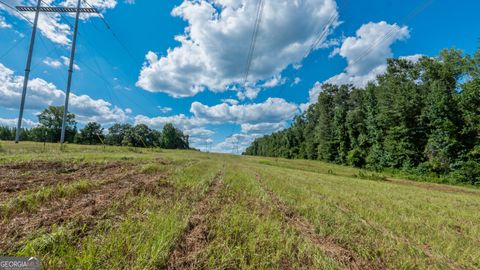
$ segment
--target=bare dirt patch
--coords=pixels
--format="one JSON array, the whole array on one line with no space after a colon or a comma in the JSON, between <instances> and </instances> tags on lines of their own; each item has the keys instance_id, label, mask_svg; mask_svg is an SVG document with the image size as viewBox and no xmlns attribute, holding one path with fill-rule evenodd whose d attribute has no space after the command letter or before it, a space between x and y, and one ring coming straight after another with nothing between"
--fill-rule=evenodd
<instances>
[{"instance_id":1,"label":"bare dirt patch","mask_svg":"<svg viewBox=\"0 0 480 270\"><path fill-rule=\"evenodd\" d=\"M416 187L428 190L445 192L452 193L459 193L464 194L475 195L480 196L480 192L479 192L472 190L468 190L452 186L437 184L431 183L419 182L408 180L392 178L387 178L387 182L394 184L402 185L407 186Z\"/></svg>"},{"instance_id":2,"label":"bare dirt patch","mask_svg":"<svg viewBox=\"0 0 480 270\"><path fill-rule=\"evenodd\" d=\"M60 183L67 183L81 179L96 180L102 180L108 178L113 175L120 174L130 169L134 164L123 162L113 162L104 164L90 163L79 163L52 161L31 161L19 163L0 165L0 202L4 201L12 197L17 196L20 192L31 189L38 189L42 187L54 185Z\"/></svg>"},{"instance_id":3,"label":"bare dirt patch","mask_svg":"<svg viewBox=\"0 0 480 270\"><path fill-rule=\"evenodd\" d=\"M385 269L385 266L364 260L354 252L342 246L333 238L320 236L316 233L313 225L294 210L283 202L272 190L268 189L262 181L260 176L257 175L256 179L267 194L269 195L273 202L275 207L281 212L286 222L296 229L298 233L323 250L325 254L340 264L345 269Z\"/></svg>"},{"instance_id":4,"label":"bare dirt patch","mask_svg":"<svg viewBox=\"0 0 480 270\"><path fill-rule=\"evenodd\" d=\"M170 253L167 265L167 269L197 269L202 266L196 264L198 256L208 244L208 227L206 221L206 217L212 210L212 201L214 197L216 197L220 190L222 185L222 172L219 172L215 177L206 195L195 205L193 213L188 222L187 227L174 248Z\"/></svg>"},{"instance_id":5,"label":"bare dirt patch","mask_svg":"<svg viewBox=\"0 0 480 270\"><path fill-rule=\"evenodd\" d=\"M66 198L62 198L47 202L38 209L31 213L20 213L9 219L4 218L0 224L0 251L5 251L14 250L19 247L28 236L35 232L46 232L50 231L53 225L60 225L73 222L83 228L83 233L88 233L89 228L93 228L96 223L103 219L118 219L122 216L110 216L108 209L115 203L126 212L129 209L125 204L128 194L136 195L142 193L156 194L158 196L169 196L175 192L174 187L165 182L161 181L168 176L164 172L151 175L147 175L139 173L139 169L133 164L124 164L121 166L117 163L101 166L100 170L92 169L88 170L90 179L105 179L102 183L89 192ZM93 171L99 173L94 175Z\"/></svg>"}]
</instances>

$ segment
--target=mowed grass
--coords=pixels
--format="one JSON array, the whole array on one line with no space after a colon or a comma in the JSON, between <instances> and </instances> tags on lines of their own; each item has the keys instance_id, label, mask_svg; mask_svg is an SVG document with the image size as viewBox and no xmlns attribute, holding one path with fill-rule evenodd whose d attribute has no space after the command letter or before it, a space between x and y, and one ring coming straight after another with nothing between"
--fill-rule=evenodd
<instances>
[{"instance_id":1,"label":"mowed grass","mask_svg":"<svg viewBox=\"0 0 480 270\"><path fill-rule=\"evenodd\" d=\"M0 254L9 255L40 256L44 269L164 269L170 267L171 255L183 240L183 235L192 229L189 221L201 200L208 200L208 209L203 209L202 240L193 254L188 254L194 268L211 269L340 269L349 267L325 251L334 248L345 250L373 266L384 269L480 269L480 190L473 188L456 187L391 179L379 174L320 162L209 154L192 151L175 151L114 147L68 145L61 151L58 145L1 142L0 165L36 161L68 161L74 163L104 163L124 161L134 165L135 174L124 183L118 184L125 192L95 211L87 221L81 216L67 216L58 224L34 227L25 238L12 238L20 243L7 248L0 246ZM35 216L41 207L43 212L65 200L81 202L100 192L103 186L87 178L43 187L24 190L10 200L2 202L0 217L5 226L15 218ZM317 241L301 232L303 225L312 226L316 237L327 242ZM219 181L219 191L214 193L209 192L214 181ZM284 203L292 213L285 213L279 201ZM299 226L293 221L299 219L306 224Z\"/></svg>"}]
</instances>

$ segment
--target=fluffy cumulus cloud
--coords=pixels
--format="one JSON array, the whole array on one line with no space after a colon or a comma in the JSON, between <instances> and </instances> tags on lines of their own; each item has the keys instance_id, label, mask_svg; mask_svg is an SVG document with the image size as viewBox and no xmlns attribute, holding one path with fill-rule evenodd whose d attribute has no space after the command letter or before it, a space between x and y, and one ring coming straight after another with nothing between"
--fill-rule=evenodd
<instances>
[{"instance_id":1,"label":"fluffy cumulus cloud","mask_svg":"<svg viewBox=\"0 0 480 270\"><path fill-rule=\"evenodd\" d=\"M363 87L370 81L374 81L378 75L383 74L386 70L386 59L393 57L391 46L397 41L404 40L409 38L409 31L408 27L395 24L389 24L383 21L378 23L371 22L363 25L358 29L355 37L347 37L343 42L341 47L336 49L333 53L339 55L347 60L348 64L344 72L337 75L326 81L327 83L340 84L351 84L359 87Z\"/></svg>"},{"instance_id":2,"label":"fluffy cumulus cloud","mask_svg":"<svg viewBox=\"0 0 480 270\"><path fill-rule=\"evenodd\" d=\"M210 150L218 152L229 152L232 148L232 143L238 144L238 148L241 153L254 139L263 135L283 129L288 125L288 121L298 112L298 107L295 103L290 103L280 98L270 98L265 101L260 103L239 105L235 100L225 100L220 104L212 106L208 106L197 102L193 102L190 110L193 116L180 115L160 117L150 117L139 115L135 117L135 124L144 124L157 129L161 129L167 123L171 123L182 130L189 135L193 146L199 148L211 143L214 132L206 128L207 125L213 126L228 123L240 125L242 132L228 137L223 141L213 146Z\"/></svg>"},{"instance_id":3,"label":"fluffy cumulus cloud","mask_svg":"<svg viewBox=\"0 0 480 270\"><path fill-rule=\"evenodd\" d=\"M209 106L196 102L192 103L190 110L192 114L191 118L182 114L178 115L161 117L149 117L142 115L135 116L135 124L146 124L157 129L161 129L167 123L172 123L177 127L197 136L205 125L220 125L229 123L241 125L242 132L247 133L261 133L263 134L275 131L286 126L286 122L292 118L298 111L298 106L279 98L268 98L265 102L245 105L234 105L226 103L222 103L214 106Z\"/></svg>"},{"instance_id":4,"label":"fluffy cumulus cloud","mask_svg":"<svg viewBox=\"0 0 480 270\"><path fill-rule=\"evenodd\" d=\"M134 120L135 120L135 124L145 124L153 128L158 129L162 129L164 125L168 123L172 123L176 127L182 130L190 130L199 127L207 123L199 119L193 117L189 117L183 114L171 116L165 117L154 117L152 118L147 116L141 115L137 115Z\"/></svg>"},{"instance_id":5,"label":"fluffy cumulus cloud","mask_svg":"<svg viewBox=\"0 0 480 270\"><path fill-rule=\"evenodd\" d=\"M61 14L55 13L51 13L47 14L42 14L39 16L38 27L39 31L52 42L63 45L69 45L71 42L71 28L69 24L63 22ZM93 6L97 8L102 12L104 12L108 9L114 9L117 3L117 0L90 0L89 3ZM76 6L77 2L76 0L42 0L42 6ZM0 8L19 19L24 20L28 19L32 23L35 16L34 12L23 12L22 15L0 4ZM23 0L4 0L8 5L13 6L25 5L30 6L34 6L37 1ZM85 20L91 17L93 15L82 15L81 18ZM69 16L73 16L75 14L69 14Z\"/></svg>"},{"instance_id":6,"label":"fluffy cumulus cloud","mask_svg":"<svg viewBox=\"0 0 480 270\"><path fill-rule=\"evenodd\" d=\"M71 94L70 99L70 105L69 110L77 115L77 120L82 123L93 121L104 123L122 122L126 121L128 117L126 112L122 109L112 105L108 102L101 99L95 100L88 96ZM41 110L51 105L63 105L65 97L65 93L53 84L39 78L35 78L29 81L29 86L25 105L27 110ZM15 75L14 72L0 63L0 107L11 109L18 109L20 101L24 77Z\"/></svg>"},{"instance_id":7,"label":"fluffy cumulus cloud","mask_svg":"<svg viewBox=\"0 0 480 270\"><path fill-rule=\"evenodd\" d=\"M401 27L396 24L389 24L383 21L378 23L370 23L362 25L357 31L355 37L348 37L344 39L342 46L334 50L331 56L339 55L343 57L347 60L348 64L344 72L334 76L324 82L339 85L349 84L358 87L364 87L370 82L375 82L378 76L384 74L387 69L387 59L393 57L391 46L397 41L404 40L409 38L409 29L405 26ZM309 97L308 102L300 105L300 109L304 111L312 104L317 102L322 89L323 83L317 82L313 86L309 91ZM424 55L418 54L407 56L398 57L415 63Z\"/></svg>"},{"instance_id":8,"label":"fluffy cumulus cloud","mask_svg":"<svg viewBox=\"0 0 480 270\"><path fill-rule=\"evenodd\" d=\"M217 144L212 147L212 151L221 153L225 153L240 154L245 151L246 148L257 138L263 136L260 134L246 134L240 133L238 134L234 134L231 136L227 137L224 141Z\"/></svg>"},{"instance_id":9,"label":"fluffy cumulus cloud","mask_svg":"<svg viewBox=\"0 0 480 270\"><path fill-rule=\"evenodd\" d=\"M12 127L16 127L17 125L17 119L10 119L0 118L0 126ZM38 124L37 122L27 119L23 119L22 122L22 126L26 128L31 128L37 126Z\"/></svg>"},{"instance_id":10,"label":"fluffy cumulus cloud","mask_svg":"<svg viewBox=\"0 0 480 270\"><path fill-rule=\"evenodd\" d=\"M241 129L243 133L248 134L267 134L275 132L280 130L286 128L287 124L286 121L283 121L279 123L269 123L251 124L247 123L241 125Z\"/></svg>"},{"instance_id":11,"label":"fluffy cumulus cloud","mask_svg":"<svg viewBox=\"0 0 480 270\"><path fill-rule=\"evenodd\" d=\"M233 85L242 84L247 63L247 59L259 0L186 0L172 11L172 15L186 20L188 24L184 34L176 37L180 45L168 51L166 56L160 58L156 53L150 52L146 55L146 61L141 71L137 85L146 90L153 92L163 92L175 97L183 97L192 96L206 89L216 92L234 89ZM306 0L302 1L282 0L266 0L260 25L248 83L255 89L259 82L266 82L265 86L281 83L279 75L287 66L300 63L325 27L329 25L331 29L337 25L337 21L329 24L333 15L337 15L337 6L335 0ZM254 90L245 97L254 98L256 94ZM321 47L322 40L317 47Z\"/></svg>"},{"instance_id":12,"label":"fluffy cumulus cloud","mask_svg":"<svg viewBox=\"0 0 480 270\"><path fill-rule=\"evenodd\" d=\"M268 98L265 102L261 103L242 105L232 105L225 103L213 106L204 105L198 102L192 103L190 112L197 118L205 120L211 123L228 123L226 122L241 124L277 123L285 121L292 118L298 111L298 107L296 104L290 103L280 98Z\"/></svg>"}]
</instances>

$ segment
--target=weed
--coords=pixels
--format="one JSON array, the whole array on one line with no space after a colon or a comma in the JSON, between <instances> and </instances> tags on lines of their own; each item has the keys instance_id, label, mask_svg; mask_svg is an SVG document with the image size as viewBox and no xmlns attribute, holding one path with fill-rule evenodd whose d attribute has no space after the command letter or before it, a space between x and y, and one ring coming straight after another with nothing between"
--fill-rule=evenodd
<instances>
[{"instance_id":1,"label":"weed","mask_svg":"<svg viewBox=\"0 0 480 270\"><path fill-rule=\"evenodd\" d=\"M154 163L149 163L151 164L147 164L143 166L142 165L141 171L142 173L149 174L154 174L160 172L167 170L166 169L165 165Z\"/></svg>"}]
</instances>

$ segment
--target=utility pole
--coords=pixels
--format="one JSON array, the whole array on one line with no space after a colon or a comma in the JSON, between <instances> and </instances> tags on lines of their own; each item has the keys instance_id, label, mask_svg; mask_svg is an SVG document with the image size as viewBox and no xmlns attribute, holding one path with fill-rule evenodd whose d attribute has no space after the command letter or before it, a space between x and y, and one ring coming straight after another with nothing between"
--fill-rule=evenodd
<instances>
[{"instance_id":1,"label":"utility pole","mask_svg":"<svg viewBox=\"0 0 480 270\"><path fill-rule=\"evenodd\" d=\"M17 125L16 133L15 142L18 143L20 139L20 131L22 123L26 95L28 84L29 78L32 59L34 45L35 41L36 33L38 22L39 14L42 0L38 0L36 8L34 22L31 37L29 49L26 66L25 71L23 87L21 100Z\"/></svg>"},{"instance_id":2,"label":"utility pole","mask_svg":"<svg viewBox=\"0 0 480 270\"><path fill-rule=\"evenodd\" d=\"M72 44L68 74L67 86L66 93L63 117L61 135L61 139L60 143L63 145L65 138L66 124L68 112L69 98L71 90L72 74L73 76L74 59L76 46L76 42L78 30L78 24L80 12L81 2L81 0L78 0L77 7L75 23L73 37Z\"/></svg>"},{"instance_id":3,"label":"utility pole","mask_svg":"<svg viewBox=\"0 0 480 270\"><path fill-rule=\"evenodd\" d=\"M25 101L29 78L35 38L38 24L38 20L40 12L61 13L76 13L76 18L72 43L72 48L70 60L69 71L68 69L69 74L64 111L62 130L61 143L63 143L64 139L66 123L66 116L68 113L68 101L70 92L73 69L74 61L74 56L76 45L76 40L78 29L79 13L99 13L96 8L81 8L81 0L78 0L77 6L76 8L66 7L42 7L41 4L42 0L38 0L36 7L26 6L16 6L16 9L20 12L35 12L35 16L29 50L26 67L21 101L16 133L16 143L18 143L20 138L20 131L23 117Z\"/></svg>"}]
</instances>

